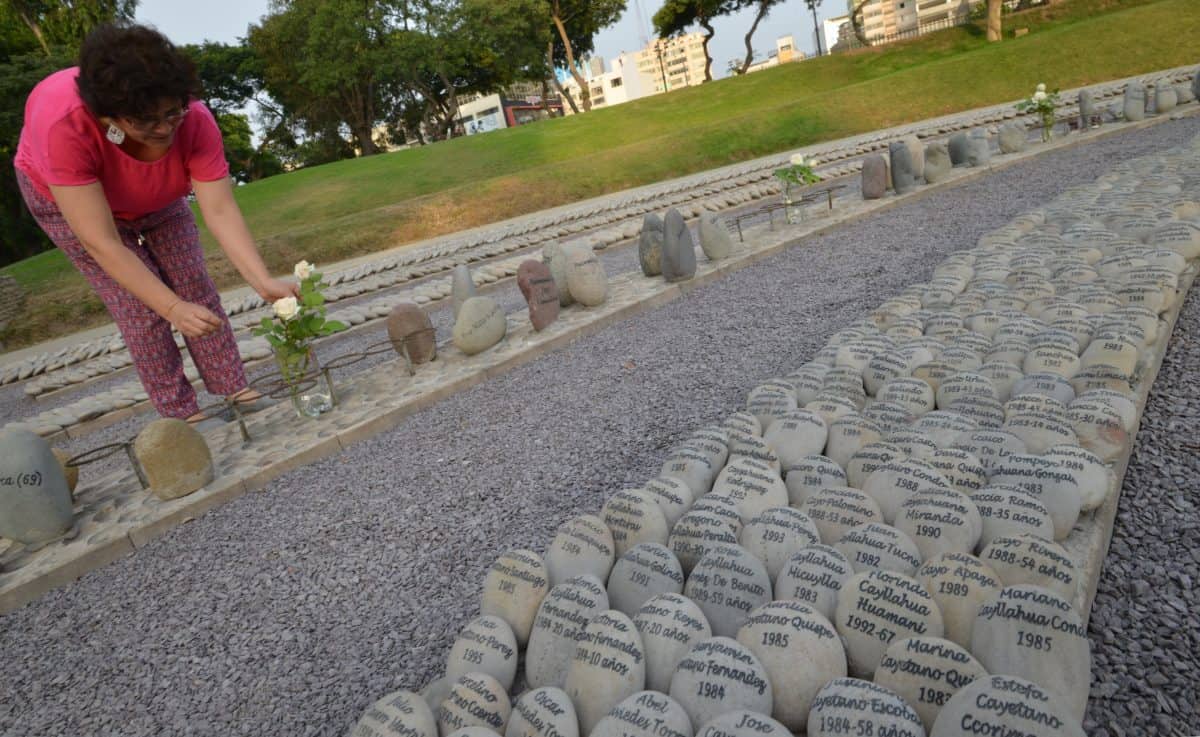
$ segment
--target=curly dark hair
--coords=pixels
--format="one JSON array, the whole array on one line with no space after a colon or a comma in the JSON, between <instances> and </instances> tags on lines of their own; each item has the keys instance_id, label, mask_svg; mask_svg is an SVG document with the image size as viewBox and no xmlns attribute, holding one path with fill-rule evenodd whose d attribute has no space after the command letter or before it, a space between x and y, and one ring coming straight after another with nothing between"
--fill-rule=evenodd
<instances>
[{"instance_id":1,"label":"curly dark hair","mask_svg":"<svg viewBox=\"0 0 1200 737\"><path fill-rule=\"evenodd\" d=\"M186 105L189 99L200 95L201 88L193 63L175 47L167 37L153 28L129 23L111 23L98 26L85 38L80 50L77 84L81 99L96 116L139 118L152 118L158 114L158 106L163 99L179 100L181 105Z\"/></svg>"}]
</instances>

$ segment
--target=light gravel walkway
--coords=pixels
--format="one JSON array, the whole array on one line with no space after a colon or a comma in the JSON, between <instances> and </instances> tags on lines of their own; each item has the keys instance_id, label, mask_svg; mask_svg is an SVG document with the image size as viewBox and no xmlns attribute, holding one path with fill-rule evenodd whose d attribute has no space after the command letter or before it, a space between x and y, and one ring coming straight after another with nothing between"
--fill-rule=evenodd
<instances>
[{"instance_id":1,"label":"light gravel walkway","mask_svg":"<svg viewBox=\"0 0 1200 737\"><path fill-rule=\"evenodd\" d=\"M826 234L447 400L410 418L394 430L274 482L173 531L137 552L0 620L0 735L343 735L371 701L397 687L418 688L437 674L454 634L475 612L483 571L509 547L545 548L558 522L580 511L594 511L609 492L655 475L667 447L688 431L737 409L755 382L808 360L831 334L914 281L924 279L944 254L973 244L979 234L1111 168L1118 160L1186 142L1200 130L1189 119L1054 153ZM1140 680L1154 646L1176 660L1170 700L1194 686L1196 666L1166 626L1146 628L1147 613L1171 604L1154 596L1184 597L1162 563L1143 559L1172 549L1156 542L1153 514L1137 505L1122 511L1114 549L1131 560L1109 561L1105 575L1163 570L1161 588L1134 602L1124 580L1104 581L1092 624L1114 639L1112 646L1097 645L1097 661ZM1159 382L1173 376L1169 393L1156 389L1145 416L1147 427L1169 427L1171 413L1183 412L1193 426L1200 395L1194 376L1198 299L1190 300L1176 341ZM1166 711L1152 687L1144 684L1094 704L1089 719L1106 725L1113 704L1147 717L1121 720L1125 734L1182 734L1191 717L1181 696L1168 723L1156 726L1151 715ZM1130 478L1173 499L1180 488L1140 451ZM1196 510L1192 506L1161 514L1189 532L1195 550ZM1166 431L1139 437L1177 443ZM1130 517L1138 517L1134 537L1125 532ZM1189 611L1200 611L1190 590Z\"/></svg>"}]
</instances>

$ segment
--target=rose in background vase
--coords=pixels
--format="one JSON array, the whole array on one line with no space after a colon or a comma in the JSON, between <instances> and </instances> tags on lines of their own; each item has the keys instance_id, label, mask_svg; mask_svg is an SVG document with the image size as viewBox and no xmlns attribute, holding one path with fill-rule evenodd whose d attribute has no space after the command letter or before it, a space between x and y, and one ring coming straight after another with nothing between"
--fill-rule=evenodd
<instances>
[{"instance_id":1,"label":"rose in background vase","mask_svg":"<svg viewBox=\"0 0 1200 737\"><path fill-rule=\"evenodd\" d=\"M809 185L820 181L820 176L816 174L813 168L814 161L801 154L796 154L791 157L789 166L774 171L774 176L782 182L784 186L783 199L786 206L787 222L793 224L799 221L799 208L791 208L792 204L801 198L801 191Z\"/></svg>"},{"instance_id":2,"label":"rose in background vase","mask_svg":"<svg viewBox=\"0 0 1200 737\"><path fill-rule=\"evenodd\" d=\"M1059 90L1047 92L1045 83L1039 83L1030 98L1018 102L1016 106L1018 110L1024 113L1033 113L1038 115L1041 125L1043 142L1051 141L1052 133L1055 122L1055 112L1059 103Z\"/></svg>"},{"instance_id":3,"label":"rose in background vase","mask_svg":"<svg viewBox=\"0 0 1200 737\"><path fill-rule=\"evenodd\" d=\"M322 277L308 261L302 261L294 266L294 274L300 283L300 297L284 297L272 304L274 317L264 317L253 334L267 338L274 352L282 380L289 391L295 410L300 416L315 417L332 408L332 390L320 368L312 343L315 339L343 330L347 327L344 323L326 318L325 299L322 294Z\"/></svg>"}]
</instances>

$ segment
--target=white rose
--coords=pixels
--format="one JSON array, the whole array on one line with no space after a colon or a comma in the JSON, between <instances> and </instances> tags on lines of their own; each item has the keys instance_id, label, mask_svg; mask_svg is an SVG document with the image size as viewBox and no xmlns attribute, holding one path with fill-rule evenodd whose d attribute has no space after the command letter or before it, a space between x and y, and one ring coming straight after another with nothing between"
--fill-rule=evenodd
<instances>
[{"instance_id":1,"label":"white rose","mask_svg":"<svg viewBox=\"0 0 1200 737\"><path fill-rule=\"evenodd\" d=\"M1045 99L1046 99L1047 95L1044 91L1038 91L1034 93L1034 94L1032 99L1036 102L1040 102Z\"/></svg>"},{"instance_id":2,"label":"white rose","mask_svg":"<svg viewBox=\"0 0 1200 737\"><path fill-rule=\"evenodd\" d=\"M309 278L312 274L314 270L314 266L305 260L303 260L294 266L294 274L296 278L302 281Z\"/></svg>"},{"instance_id":3,"label":"white rose","mask_svg":"<svg viewBox=\"0 0 1200 737\"><path fill-rule=\"evenodd\" d=\"M1046 90L1046 85L1043 83L1039 83L1036 88L1036 91L1044 93Z\"/></svg>"},{"instance_id":4,"label":"white rose","mask_svg":"<svg viewBox=\"0 0 1200 737\"><path fill-rule=\"evenodd\" d=\"M806 156L802 154L796 154L790 157L791 164L795 166L804 166L808 164L808 161Z\"/></svg>"},{"instance_id":5,"label":"white rose","mask_svg":"<svg viewBox=\"0 0 1200 737\"><path fill-rule=\"evenodd\" d=\"M299 310L299 306L296 298L289 296L278 300L273 303L273 311L276 316L285 321L289 321L297 316Z\"/></svg>"}]
</instances>

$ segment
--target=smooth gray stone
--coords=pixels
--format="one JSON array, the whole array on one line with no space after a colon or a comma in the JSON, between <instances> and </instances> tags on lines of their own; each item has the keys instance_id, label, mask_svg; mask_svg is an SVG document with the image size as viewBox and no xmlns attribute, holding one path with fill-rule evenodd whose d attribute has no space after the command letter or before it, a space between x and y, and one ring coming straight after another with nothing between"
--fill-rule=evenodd
<instances>
[{"instance_id":1,"label":"smooth gray stone","mask_svg":"<svg viewBox=\"0 0 1200 737\"><path fill-rule=\"evenodd\" d=\"M755 608L772 600L772 584L765 565L740 545L718 545L702 558L689 575L683 590L684 595L696 602L705 615L715 635L733 637Z\"/></svg>"},{"instance_id":2,"label":"smooth gray stone","mask_svg":"<svg viewBox=\"0 0 1200 737\"><path fill-rule=\"evenodd\" d=\"M662 252L662 274L667 282L676 282L693 278L696 271L696 260L694 242L681 213L675 209L671 209L667 213L664 223L664 238Z\"/></svg>"},{"instance_id":3,"label":"smooth gray stone","mask_svg":"<svg viewBox=\"0 0 1200 737\"><path fill-rule=\"evenodd\" d=\"M991 675L974 681L957 692L943 705L928 737L958 737L963 734L961 727L963 723L973 724L977 733L1016 733L1037 737L1084 737L1084 732L1078 720L1072 718L1068 708L1058 695L1023 678L1005 675Z\"/></svg>"},{"instance_id":4,"label":"smooth gray stone","mask_svg":"<svg viewBox=\"0 0 1200 737\"><path fill-rule=\"evenodd\" d=\"M1141 84L1131 83L1126 88L1123 103L1123 112L1125 120L1132 122L1144 120L1145 116L1146 90Z\"/></svg>"},{"instance_id":5,"label":"smooth gray stone","mask_svg":"<svg viewBox=\"0 0 1200 737\"><path fill-rule=\"evenodd\" d=\"M969 167L981 167L990 165L991 157L991 150L987 132L980 127L972 131L967 142L967 162Z\"/></svg>"},{"instance_id":6,"label":"smooth gray stone","mask_svg":"<svg viewBox=\"0 0 1200 737\"><path fill-rule=\"evenodd\" d=\"M472 672L459 678L451 687L445 699L435 711L438 722L439 733L446 736L461 729L472 727L483 727L502 734L511 712L511 702L505 689L496 679L484 673Z\"/></svg>"},{"instance_id":7,"label":"smooth gray stone","mask_svg":"<svg viewBox=\"0 0 1200 737\"><path fill-rule=\"evenodd\" d=\"M688 714L681 705L669 696L655 690L647 690L631 695L615 707L593 729L588 737L692 737L693 731Z\"/></svg>"},{"instance_id":8,"label":"smooth gray stone","mask_svg":"<svg viewBox=\"0 0 1200 737\"><path fill-rule=\"evenodd\" d=\"M663 220L656 213L649 213L644 216L641 232L639 238L639 262L644 275L649 276L662 275L662 251L665 233Z\"/></svg>"},{"instance_id":9,"label":"smooth gray stone","mask_svg":"<svg viewBox=\"0 0 1200 737\"><path fill-rule=\"evenodd\" d=\"M1155 110L1156 114L1163 114L1171 111L1175 109L1178 103L1178 98L1175 89L1166 83L1155 86Z\"/></svg>"},{"instance_id":10,"label":"smooth gray stone","mask_svg":"<svg viewBox=\"0 0 1200 737\"><path fill-rule=\"evenodd\" d=\"M190 424L174 418L160 418L146 426L137 437L132 448L148 481L151 492L160 499L167 500L178 498L190 494L211 482L214 477L214 471L211 452L203 436Z\"/></svg>"},{"instance_id":11,"label":"smooth gray stone","mask_svg":"<svg viewBox=\"0 0 1200 737\"><path fill-rule=\"evenodd\" d=\"M1091 126L1093 118L1097 115L1097 111L1092 93L1089 89L1079 91L1078 102L1080 121L1080 128L1085 129Z\"/></svg>"},{"instance_id":12,"label":"smooth gray stone","mask_svg":"<svg viewBox=\"0 0 1200 737\"><path fill-rule=\"evenodd\" d=\"M924 727L917 712L901 697L890 690L869 681L856 678L837 678L828 682L817 694L808 717L807 737L843 737L847 735L889 735L893 737L925 737Z\"/></svg>"},{"instance_id":13,"label":"smooth gray stone","mask_svg":"<svg viewBox=\"0 0 1200 737\"><path fill-rule=\"evenodd\" d=\"M646 657L646 688L665 693L669 690L671 680L680 661L694 645L712 636L711 629L706 618L695 602L679 594L660 594L646 601L633 619L641 637Z\"/></svg>"},{"instance_id":14,"label":"smooth gray stone","mask_svg":"<svg viewBox=\"0 0 1200 737\"><path fill-rule=\"evenodd\" d=\"M1184 104L1196 101L1196 97L1191 88L1188 84L1179 84L1174 87L1176 94L1178 104Z\"/></svg>"},{"instance_id":15,"label":"smooth gray stone","mask_svg":"<svg viewBox=\"0 0 1200 737\"><path fill-rule=\"evenodd\" d=\"M564 307L573 303L574 299L570 292L567 281L567 262L569 257L564 246L560 243L554 242L543 247L543 261L549 268L559 294L560 306Z\"/></svg>"},{"instance_id":16,"label":"smooth gray stone","mask_svg":"<svg viewBox=\"0 0 1200 737\"><path fill-rule=\"evenodd\" d=\"M767 671L755 655L747 648L731 638L718 636L700 642L682 659L670 685L670 696L679 702L695 725L703 725L721 714L738 709L747 709L764 714L770 714L773 706L773 694Z\"/></svg>"},{"instance_id":17,"label":"smooth gray stone","mask_svg":"<svg viewBox=\"0 0 1200 737\"><path fill-rule=\"evenodd\" d=\"M505 737L579 737L578 720L573 706L568 696L559 688L545 687L526 691L513 706L505 733Z\"/></svg>"},{"instance_id":18,"label":"smooth gray stone","mask_svg":"<svg viewBox=\"0 0 1200 737\"><path fill-rule=\"evenodd\" d=\"M1199 67L1193 75L1191 86L1191 90L1194 98L1200 100L1200 69Z\"/></svg>"},{"instance_id":19,"label":"smooth gray stone","mask_svg":"<svg viewBox=\"0 0 1200 737\"><path fill-rule=\"evenodd\" d=\"M864 158L861 177L862 181L862 195L864 199L879 199L885 196L888 182L888 169L886 160L882 155L873 154Z\"/></svg>"},{"instance_id":20,"label":"smooth gray stone","mask_svg":"<svg viewBox=\"0 0 1200 737\"><path fill-rule=\"evenodd\" d=\"M467 355L474 355L494 346L504 338L507 330L507 318L503 310L493 298L485 296L477 296L469 299L464 303L452 331L452 338L454 345Z\"/></svg>"},{"instance_id":21,"label":"smooth gray stone","mask_svg":"<svg viewBox=\"0 0 1200 737\"><path fill-rule=\"evenodd\" d=\"M438 737L436 718L431 708L421 696L405 690L400 690L388 694L377 701L365 712L351 732L349 737Z\"/></svg>"},{"instance_id":22,"label":"smooth gray stone","mask_svg":"<svg viewBox=\"0 0 1200 737\"><path fill-rule=\"evenodd\" d=\"M924 159L924 175L926 183L933 184L947 179L952 168L952 161L947 144L939 142L928 144L925 150Z\"/></svg>"},{"instance_id":23,"label":"smooth gray stone","mask_svg":"<svg viewBox=\"0 0 1200 737\"><path fill-rule=\"evenodd\" d=\"M621 612L608 610L600 613L590 620L576 640L576 646L563 690L568 694L576 708L582 732L589 735L599 722L620 702L645 688L645 656L640 637L632 621Z\"/></svg>"},{"instance_id":24,"label":"smooth gray stone","mask_svg":"<svg viewBox=\"0 0 1200 737\"><path fill-rule=\"evenodd\" d=\"M905 144L909 151L914 179L918 182L923 179L925 162L924 155L924 147L919 138L915 135L909 135L901 139L901 142Z\"/></svg>"},{"instance_id":25,"label":"smooth gray stone","mask_svg":"<svg viewBox=\"0 0 1200 737\"><path fill-rule=\"evenodd\" d=\"M699 236L701 249L711 262L728 257L732 253L734 246L732 239L722 219L716 213L708 213L701 216L699 227Z\"/></svg>"},{"instance_id":26,"label":"smooth gray stone","mask_svg":"<svg viewBox=\"0 0 1200 737\"><path fill-rule=\"evenodd\" d=\"M599 580L589 575L582 575L555 586L544 598L535 617L525 654L525 671L527 686L534 688L549 686L562 688L574 654L574 643L588 621L601 612L608 609L609 599Z\"/></svg>"},{"instance_id":27,"label":"smooth gray stone","mask_svg":"<svg viewBox=\"0 0 1200 737\"><path fill-rule=\"evenodd\" d=\"M954 167L968 166L968 138L966 132L960 132L952 135L948 141L948 148L953 168Z\"/></svg>"},{"instance_id":28,"label":"smooth gray stone","mask_svg":"<svg viewBox=\"0 0 1200 737\"><path fill-rule=\"evenodd\" d=\"M508 624L498 617L484 615L473 620L461 630L451 649L446 661L445 676L455 681L470 672L481 672L492 676L507 689L511 689L516 673L519 652L514 634Z\"/></svg>"},{"instance_id":29,"label":"smooth gray stone","mask_svg":"<svg viewBox=\"0 0 1200 737\"><path fill-rule=\"evenodd\" d=\"M454 316L457 318L463 304L469 299L476 296L476 288L471 276L469 268L466 264L460 264L453 269L451 286Z\"/></svg>"},{"instance_id":30,"label":"smooth gray stone","mask_svg":"<svg viewBox=\"0 0 1200 737\"><path fill-rule=\"evenodd\" d=\"M26 544L42 543L60 536L71 526L73 519L72 497L63 469L47 441L30 431L23 429L8 429L0 433L0 536Z\"/></svg>"},{"instance_id":31,"label":"smooth gray stone","mask_svg":"<svg viewBox=\"0 0 1200 737\"><path fill-rule=\"evenodd\" d=\"M1027 136L1026 129L1022 125L1014 123L1008 123L1000 127L998 138L1001 153L1008 154L1023 152L1027 147Z\"/></svg>"},{"instance_id":32,"label":"smooth gray stone","mask_svg":"<svg viewBox=\"0 0 1200 737\"><path fill-rule=\"evenodd\" d=\"M910 150L907 145L902 142L893 142L889 147L889 153L893 183L895 190L898 195L906 194L916 188L915 172Z\"/></svg>"}]
</instances>

